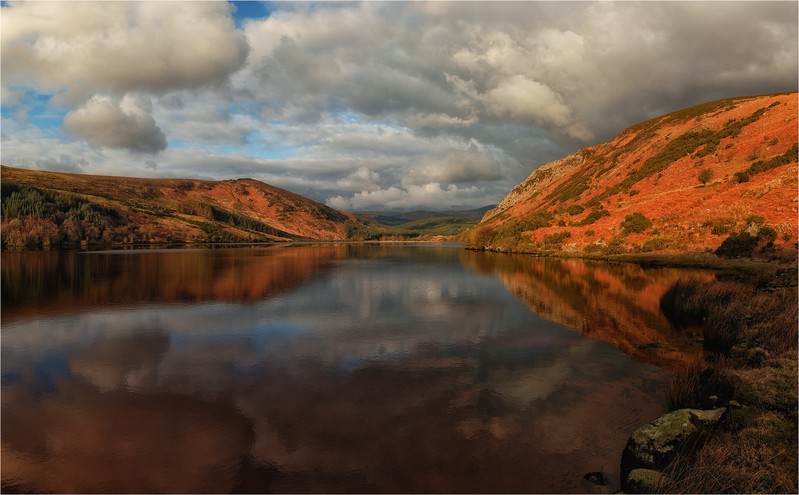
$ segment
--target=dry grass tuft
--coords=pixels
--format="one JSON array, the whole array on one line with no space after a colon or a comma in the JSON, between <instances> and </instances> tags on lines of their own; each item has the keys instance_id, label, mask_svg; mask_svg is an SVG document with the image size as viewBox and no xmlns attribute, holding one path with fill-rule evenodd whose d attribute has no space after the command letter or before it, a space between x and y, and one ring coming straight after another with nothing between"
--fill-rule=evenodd
<instances>
[{"instance_id":1,"label":"dry grass tuft","mask_svg":"<svg viewBox=\"0 0 799 495\"><path fill-rule=\"evenodd\" d=\"M664 294L660 303L662 310L673 325L684 328L698 325L703 329L705 349L720 353L727 353L735 346L745 340L776 354L782 354L796 349L799 336L797 320L797 291L795 287L771 292L758 292L750 285L732 281L710 282L680 280Z\"/></svg>"},{"instance_id":2,"label":"dry grass tuft","mask_svg":"<svg viewBox=\"0 0 799 495\"><path fill-rule=\"evenodd\" d=\"M713 352L697 359L675 375L669 391L668 401L671 409L725 406L733 399L743 405L743 409L732 409L720 429L696 453L678 459L668 470L669 477L657 491L665 493L797 493L797 326L797 287L765 291L737 282L702 282L680 281L667 291L661 300L661 308L675 326L702 326L704 337L704 347Z\"/></svg>"},{"instance_id":3,"label":"dry grass tuft","mask_svg":"<svg viewBox=\"0 0 799 495\"><path fill-rule=\"evenodd\" d=\"M727 432L709 438L705 445L691 458L682 457L676 460L669 469L669 477L657 490L662 493L797 493L796 428L776 414L761 415L755 423L738 432Z\"/></svg>"},{"instance_id":4,"label":"dry grass tuft","mask_svg":"<svg viewBox=\"0 0 799 495\"><path fill-rule=\"evenodd\" d=\"M699 357L681 370L675 373L668 392L667 401L670 410L685 408L693 408L706 409L725 405L730 400L735 399L740 380L733 372L728 360L722 357L716 359L714 363L709 363L701 357ZM717 396L714 401L710 396Z\"/></svg>"}]
</instances>

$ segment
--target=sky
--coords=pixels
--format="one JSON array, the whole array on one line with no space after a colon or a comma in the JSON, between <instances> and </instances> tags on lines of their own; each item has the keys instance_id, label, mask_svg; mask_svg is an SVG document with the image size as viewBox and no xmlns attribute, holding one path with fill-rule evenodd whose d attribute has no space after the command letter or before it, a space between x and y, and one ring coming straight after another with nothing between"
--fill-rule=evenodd
<instances>
[{"instance_id":1,"label":"sky","mask_svg":"<svg viewBox=\"0 0 799 495\"><path fill-rule=\"evenodd\" d=\"M607 141L628 126L680 108L720 98L797 90L799 2L318 2L3 2L0 14L2 113L0 160L4 165L43 170L109 175L214 179L255 178L347 211L476 208L496 203L537 167L591 145Z\"/></svg>"}]
</instances>

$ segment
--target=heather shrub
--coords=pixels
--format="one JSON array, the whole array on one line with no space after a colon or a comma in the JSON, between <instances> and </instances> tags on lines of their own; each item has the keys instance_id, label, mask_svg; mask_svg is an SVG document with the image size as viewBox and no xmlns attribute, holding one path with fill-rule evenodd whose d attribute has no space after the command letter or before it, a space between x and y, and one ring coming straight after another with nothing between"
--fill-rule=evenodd
<instances>
[{"instance_id":1,"label":"heather shrub","mask_svg":"<svg viewBox=\"0 0 799 495\"><path fill-rule=\"evenodd\" d=\"M582 206L578 204L573 204L575 205L570 205L566 210L566 212L570 215L578 215L583 212L585 208Z\"/></svg>"},{"instance_id":2,"label":"heather shrub","mask_svg":"<svg viewBox=\"0 0 799 495\"><path fill-rule=\"evenodd\" d=\"M571 237L571 233L567 231L557 232L558 233L549 234L544 236L543 241L546 246L554 246L559 245L567 238Z\"/></svg>"},{"instance_id":3,"label":"heather shrub","mask_svg":"<svg viewBox=\"0 0 799 495\"><path fill-rule=\"evenodd\" d=\"M620 224L625 233L637 233L644 232L652 226L652 221L650 220L640 212L635 212L632 214L626 216L624 221Z\"/></svg>"},{"instance_id":4,"label":"heather shrub","mask_svg":"<svg viewBox=\"0 0 799 495\"><path fill-rule=\"evenodd\" d=\"M698 175L698 180L704 185L705 185L712 179L713 175L713 171L708 168L704 168L706 169L701 170Z\"/></svg>"},{"instance_id":5,"label":"heather shrub","mask_svg":"<svg viewBox=\"0 0 799 495\"><path fill-rule=\"evenodd\" d=\"M757 238L746 232L734 233L725 239L715 252L717 256L728 258L751 257L757 245Z\"/></svg>"}]
</instances>

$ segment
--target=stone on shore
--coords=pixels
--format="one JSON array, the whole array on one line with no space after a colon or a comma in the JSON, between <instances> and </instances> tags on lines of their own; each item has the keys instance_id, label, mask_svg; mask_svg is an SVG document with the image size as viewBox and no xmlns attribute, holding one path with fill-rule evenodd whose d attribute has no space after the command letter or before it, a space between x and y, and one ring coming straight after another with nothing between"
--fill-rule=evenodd
<instances>
[{"instance_id":1,"label":"stone on shore","mask_svg":"<svg viewBox=\"0 0 799 495\"><path fill-rule=\"evenodd\" d=\"M680 452L690 452L701 437L703 432L720 421L726 412L727 408L718 408L711 410L681 409L666 414L648 424L641 427L633 433L628 442L622 455L621 472L623 483L631 471L639 468L657 470L664 469Z\"/></svg>"}]
</instances>

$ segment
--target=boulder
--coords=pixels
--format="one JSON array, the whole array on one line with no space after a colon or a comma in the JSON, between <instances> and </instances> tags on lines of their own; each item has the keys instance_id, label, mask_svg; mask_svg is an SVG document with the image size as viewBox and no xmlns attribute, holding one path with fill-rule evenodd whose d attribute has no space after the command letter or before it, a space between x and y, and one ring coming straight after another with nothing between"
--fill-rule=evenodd
<instances>
[{"instance_id":1,"label":"boulder","mask_svg":"<svg viewBox=\"0 0 799 495\"><path fill-rule=\"evenodd\" d=\"M621 477L625 488L624 482L631 471L638 468L660 470L664 468L675 459L678 453L691 451L705 431L720 421L727 410L725 407L711 410L681 409L666 414L648 424L641 427L632 434L623 452L621 466Z\"/></svg>"},{"instance_id":2,"label":"boulder","mask_svg":"<svg viewBox=\"0 0 799 495\"><path fill-rule=\"evenodd\" d=\"M625 493L657 493L662 492L662 485L669 480L669 476L658 471L638 468L631 471L627 477L625 489Z\"/></svg>"}]
</instances>

